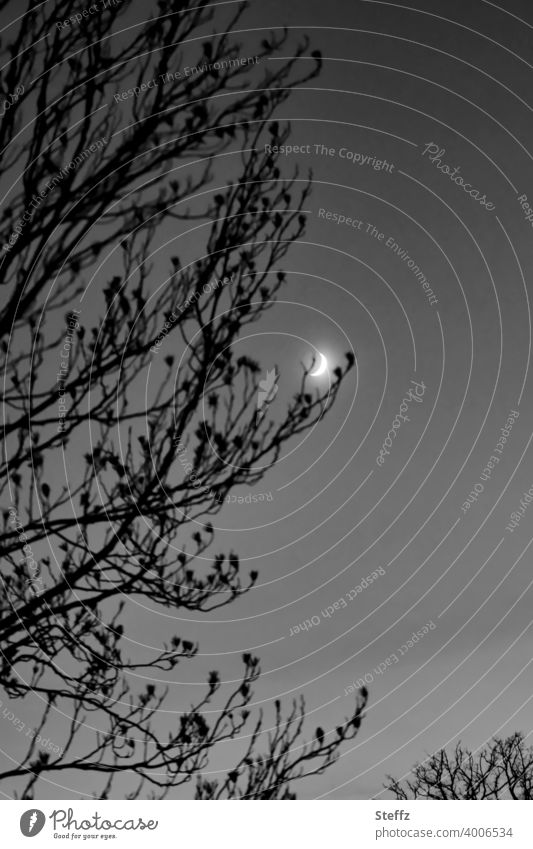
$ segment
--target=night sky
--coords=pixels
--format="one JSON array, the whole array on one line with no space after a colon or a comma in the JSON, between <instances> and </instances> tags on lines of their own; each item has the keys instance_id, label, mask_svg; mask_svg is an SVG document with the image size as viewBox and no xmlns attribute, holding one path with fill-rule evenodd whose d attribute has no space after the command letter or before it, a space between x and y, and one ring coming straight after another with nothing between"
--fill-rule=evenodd
<instances>
[{"instance_id":1,"label":"night sky","mask_svg":"<svg viewBox=\"0 0 533 849\"><path fill-rule=\"evenodd\" d=\"M244 568L259 570L258 587L229 606L208 615L172 614L140 600L130 601L124 624L132 652L149 652L174 629L201 644L199 658L171 672L164 723L199 694L209 670L218 667L225 683L239 680L241 652L252 650L260 656L262 672L253 704L264 709L267 729L273 717L272 701L305 695L310 734L318 724L330 733L353 708L357 688L364 680L371 699L359 734L332 769L295 787L301 798L384 798L386 775L405 776L415 762L460 740L472 748L518 729L531 735L532 670L531 507L524 494L533 486L530 304L533 232L525 203L533 204L533 162L530 142L533 12L527 0L509 0L505 9L487 0L424 0L417 3L253 0L237 35L247 56L267 30L288 26L290 48L305 35L324 58L322 75L293 93L278 115L293 127L280 168L305 183L311 171L314 187L306 203L307 230L282 263L288 279L276 304L235 349L259 360L264 373L276 368L278 390L267 411L274 416L298 387L302 365L326 356L329 368L314 380L323 389L349 350L357 362L325 420L287 446L278 462L255 487L236 489L215 519L215 550L237 550ZM159 286L172 253L191 263L203 250L202 234L162 228L153 271ZM82 323L98 310L98 294L115 261L110 255L79 300ZM64 799L86 791L49 779L46 796ZM227 183L235 162L213 162L213 191ZM212 772L232 766L232 743L218 750L210 765ZM2 748L16 758L17 739L1 724ZM55 480L64 482L67 468L59 454ZM149 392L160 364L154 361L152 373L142 376ZM52 717L51 727L60 733L61 717ZM76 469L76 442L69 463Z\"/></svg>"}]
</instances>

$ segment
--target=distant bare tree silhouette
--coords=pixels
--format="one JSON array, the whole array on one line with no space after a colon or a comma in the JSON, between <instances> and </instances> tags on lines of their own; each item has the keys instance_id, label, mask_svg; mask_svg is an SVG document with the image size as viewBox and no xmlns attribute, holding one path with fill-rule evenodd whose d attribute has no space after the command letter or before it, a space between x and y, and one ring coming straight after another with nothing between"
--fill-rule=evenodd
<instances>
[{"instance_id":1,"label":"distant bare tree silhouette","mask_svg":"<svg viewBox=\"0 0 533 849\"><path fill-rule=\"evenodd\" d=\"M20 761L0 773L4 792L35 799L44 780L59 781L82 773L99 799L118 793L114 779L123 775L131 799L148 792L159 798L196 776L198 798L292 798L291 781L326 770L359 728L367 695L360 696L350 716L331 735L319 730L309 744L303 742L304 701L295 701L285 714L277 701L269 735L259 713L247 737L252 687L260 672L258 658L244 653L242 680L224 699L220 675L213 670L197 703L180 713L172 731L162 727L158 714L168 692L150 683L139 693L136 673L167 671L195 656L199 646L175 634L151 660L130 658L124 648L123 614L134 597L165 610L205 612L230 603L256 583L257 571L243 577L235 552L200 560L214 540L210 519L234 485L256 483L277 460L286 442L316 424L329 410L354 357L336 371L329 395L307 389L307 371L281 422L255 415L260 365L250 358L234 358L231 345L270 308L285 279L279 263L305 227L303 208L310 186L281 178L276 155L265 153L260 134L281 145L290 131L275 120L275 112L291 92L318 73L321 58L302 43L291 58L268 64L252 87L249 67L237 61L243 50L231 35L242 15L242 6L223 26L204 0L161 0L146 24L127 29L129 0L68 26L56 26L73 14L71 2L52 3L29 3L10 45L2 92L24 91L0 121L0 173L12 186L0 224L2 304L0 314L3 366L3 447L0 482L6 507L1 541L0 682L13 704L35 692L45 705L36 732L43 734L56 710L66 716L61 755L50 755L30 740ZM204 223L205 250L193 265L183 267L175 256L164 287L155 288L151 251L157 228L172 222ZM123 269L106 281L99 319L72 313L92 271L113 250ZM240 738L245 750L224 779L209 781L201 777L217 744ZM240 175L211 190L217 154L239 149ZM59 382L67 410L58 427L58 353L65 338L65 311L70 331L68 369ZM263 39L253 73L286 44L285 33ZM204 69L175 83L168 75L184 65L185 48ZM53 485L49 470L68 456L69 487ZM153 397L146 405L140 377L152 366ZM200 176L184 176L178 167L195 159L204 162ZM29 580L27 565L43 544L50 548ZM193 194L205 198L201 214L185 204ZM176 374L172 339L186 350ZM121 99L129 84L141 90ZM171 81L142 89L144 81Z\"/></svg>"},{"instance_id":2,"label":"distant bare tree silhouette","mask_svg":"<svg viewBox=\"0 0 533 849\"><path fill-rule=\"evenodd\" d=\"M423 763L415 765L412 773L413 777L402 783L389 776L386 788L395 794L396 799L461 799L465 800L488 799L504 799L527 800L533 798L533 748L526 746L523 734L517 732L506 738L496 738L474 754L459 743L450 755L443 748Z\"/></svg>"}]
</instances>

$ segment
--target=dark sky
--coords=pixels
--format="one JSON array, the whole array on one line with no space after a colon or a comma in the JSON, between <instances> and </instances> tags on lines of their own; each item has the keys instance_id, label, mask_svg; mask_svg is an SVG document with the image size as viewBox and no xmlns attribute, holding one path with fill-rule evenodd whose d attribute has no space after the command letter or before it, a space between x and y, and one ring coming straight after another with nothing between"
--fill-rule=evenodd
<instances>
[{"instance_id":1,"label":"dark sky","mask_svg":"<svg viewBox=\"0 0 533 849\"><path fill-rule=\"evenodd\" d=\"M279 368L279 388L271 414L297 389L301 362L309 363L316 351L324 353L331 369L353 348L357 364L329 416L290 448L258 487L234 491L236 496L271 494L271 501L227 504L216 518L216 550L237 549L244 566L260 569L258 588L235 603L209 616L174 616L170 626L200 643L200 657L173 672L168 710L187 706L211 667L219 667L225 682L239 678L241 653L252 648L260 655L263 673L254 700L272 718L271 700L304 694L311 723L331 731L353 708L353 683L367 675L370 705L359 735L333 770L296 788L303 798L366 798L380 794L387 772L399 777L428 753L461 740L475 748L497 734L531 730L532 673L530 516L527 509L513 532L505 528L533 481L531 451L530 305L533 231L517 198L525 193L533 204L531 131L532 11L528 2L493 3L428 0L419 3L270 1L251 4L240 34L246 55L268 28L290 27L291 45L306 33L325 59L322 76L293 95L278 116L293 123L289 144L304 148L283 158L284 173L313 174L307 232L282 264L288 280L277 305L238 348L259 358L265 370ZM166 638L170 614L137 604L127 617L127 636L140 652ZM175 232L171 245L161 233L161 264L173 253L193 257L200 247L196 239ZM383 465L375 461L401 408L403 416ZM445 164L491 204L490 210L451 180ZM350 601L347 594L378 567L384 572ZM495 451L511 411L519 412L505 444ZM211 768L232 764L231 750L219 753ZM415 269L424 274L437 301L431 304ZM294 626L314 617L320 623L290 636ZM466 510L461 507L479 482L484 488ZM347 601L328 618L320 612L341 598ZM337 223L327 212L359 221L360 227ZM50 796L66 797L69 789L50 785ZM214 180L224 186L227 176L221 164ZM416 643L404 649L413 632L425 630ZM440 162L427 155L441 149ZM378 171L369 162L389 163Z\"/></svg>"},{"instance_id":2,"label":"dark sky","mask_svg":"<svg viewBox=\"0 0 533 849\"><path fill-rule=\"evenodd\" d=\"M273 493L271 504L229 505L217 522L232 541L239 531L239 552L259 564L262 587L226 612L225 622L198 629L204 652L259 645L264 674L259 690L262 698L304 692L314 721L330 730L351 706L349 685L382 664L388 667L369 684L371 706L356 744L326 776L309 784L307 793L339 798L367 797L379 793L386 772L402 776L415 760L460 738L475 747L495 734L530 729L531 669L531 606L528 516L512 534L504 528L533 479L527 446L531 435L529 302L532 233L517 200L531 185L529 80L531 49L526 26L489 3L425 2L419 12L404 3L271 3L253 10L258 22L273 26L282 22L308 32L325 57L324 72L311 91L296 93L282 114L293 121L291 143L310 147L286 157L287 167L312 168L315 180L306 239L287 259L290 283L285 297L260 330L271 335L250 342L261 347L266 368L279 364L281 388L291 387L296 365L315 346L335 362L350 344L357 355L357 375L329 418L266 478L262 489ZM413 379L426 384L423 400L402 424L386 462L379 468L375 460ZM430 142L445 150L440 162L454 168L496 208L488 210L422 155ZM328 619L320 614L380 566L387 572ZM413 272L386 243L392 238L424 273L439 302L431 304ZM476 502L464 514L461 508L492 456L498 459ZM501 454L493 453L511 409L521 413ZM394 168L379 170L341 157L347 151L391 163ZM320 208L362 221L358 229L319 218ZM437 626L401 655L407 639L430 621ZM290 637L291 627L318 614L321 624ZM508 4L508 11L528 20L527 4ZM316 155L315 144L335 149L333 155Z\"/></svg>"}]
</instances>

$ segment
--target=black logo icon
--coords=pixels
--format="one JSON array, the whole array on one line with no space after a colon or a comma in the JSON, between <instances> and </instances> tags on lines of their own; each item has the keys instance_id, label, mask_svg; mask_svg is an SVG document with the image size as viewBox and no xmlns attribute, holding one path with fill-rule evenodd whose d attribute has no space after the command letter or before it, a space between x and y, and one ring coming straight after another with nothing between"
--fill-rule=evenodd
<instances>
[{"instance_id":1,"label":"black logo icon","mask_svg":"<svg viewBox=\"0 0 533 849\"><path fill-rule=\"evenodd\" d=\"M30 809L22 814L20 821L20 829L23 835L27 837L32 837L40 833L45 824L46 818L44 813L37 809Z\"/></svg>"}]
</instances>

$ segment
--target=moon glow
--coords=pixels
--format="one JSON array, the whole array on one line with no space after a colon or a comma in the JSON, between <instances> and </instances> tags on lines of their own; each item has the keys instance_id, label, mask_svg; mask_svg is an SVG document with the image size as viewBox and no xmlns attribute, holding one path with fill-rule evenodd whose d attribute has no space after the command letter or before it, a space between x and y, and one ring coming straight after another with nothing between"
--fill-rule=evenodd
<instances>
[{"instance_id":1,"label":"moon glow","mask_svg":"<svg viewBox=\"0 0 533 849\"><path fill-rule=\"evenodd\" d=\"M310 373L310 377L317 377L322 375L326 371L328 364L327 359L323 354L319 352L319 355L321 359L320 363L316 369L316 370Z\"/></svg>"}]
</instances>

